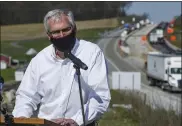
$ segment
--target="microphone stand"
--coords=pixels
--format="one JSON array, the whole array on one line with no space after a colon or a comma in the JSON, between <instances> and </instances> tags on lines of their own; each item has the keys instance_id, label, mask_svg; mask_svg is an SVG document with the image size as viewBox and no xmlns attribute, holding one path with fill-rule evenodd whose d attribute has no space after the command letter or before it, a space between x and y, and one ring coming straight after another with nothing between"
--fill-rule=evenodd
<instances>
[{"instance_id":1,"label":"microphone stand","mask_svg":"<svg viewBox=\"0 0 182 126\"><path fill-rule=\"evenodd\" d=\"M86 125L85 121L84 110L83 99L82 94L81 83L80 78L81 72L80 71L80 67L74 64L73 66L76 70L76 72L78 79L79 88L80 98L81 104L82 114L84 126L86 126L85 123Z\"/></svg>"},{"instance_id":2,"label":"microphone stand","mask_svg":"<svg viewBox=\"0 0 182 126\"><path fill-rule=\"evenodd\" d=\"M3 98L1 94L1 91L0 93L0 113L1 111L4 117L5 125L6 126L13 126L13 121L14 123L13 118L13 116L12 115L8 115L7 110L6 108L2 108L2 105L1 104L3 100ZM1 113L0 115L1 117Z\"/></svg>"}]
</instances>

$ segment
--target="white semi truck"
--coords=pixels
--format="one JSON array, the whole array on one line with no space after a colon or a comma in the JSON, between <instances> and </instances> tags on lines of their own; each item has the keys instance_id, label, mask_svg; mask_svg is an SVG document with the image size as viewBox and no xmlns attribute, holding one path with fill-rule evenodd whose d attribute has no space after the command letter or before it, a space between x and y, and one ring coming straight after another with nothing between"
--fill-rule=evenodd
<instances>
[{"instance_id":1,"label":"white semi truck","mask_svg":"<svg viewBox=\"0 0 182 126\"><path fill-rule=\"evenodd\" d=\"M164 54L157 52L149 52L147 58L147 76L149 83L149 85L153 86L157 85L161 87L163 90L166 89L173 91L180 90L181 92L182 88L182 72L181 55L174 55Z\"/></svg>"}]
</instances>

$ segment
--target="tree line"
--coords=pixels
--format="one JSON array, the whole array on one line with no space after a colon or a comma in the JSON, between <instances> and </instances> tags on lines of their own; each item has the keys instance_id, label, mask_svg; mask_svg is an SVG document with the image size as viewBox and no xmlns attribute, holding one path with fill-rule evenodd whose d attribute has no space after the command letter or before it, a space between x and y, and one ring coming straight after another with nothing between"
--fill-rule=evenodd
<instances>
[{"instance_id":1,"label":"tree line","mask_svg":"<svg viewBox=\"0 0 182 126\"><path fill-rule=\"evenodd\" d=\"M68 9L72 11L73 11L75 20L86 20L99 19L116 17L121 16L126 16L126 10L131 6L132 2L128 2L116 1L115 2L109 1L97 1L99 2L93 1L68 1L70 2L64 1L53 1L55 2L47 1L20 1L14 2L16 1L7 2L3 1L5 2L0 2L0 7L1 25L19 24L36 23L41 23L43 22L43 18L48 11L54 9Z\"/></svg>"}]
</instances>

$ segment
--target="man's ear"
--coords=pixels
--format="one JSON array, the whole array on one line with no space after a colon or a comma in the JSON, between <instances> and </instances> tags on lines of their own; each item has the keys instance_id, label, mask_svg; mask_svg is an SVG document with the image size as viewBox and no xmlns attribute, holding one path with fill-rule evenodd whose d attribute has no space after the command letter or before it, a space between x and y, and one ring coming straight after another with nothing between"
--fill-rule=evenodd
<instances>
[{"instance_id":1,"label":"man's ear","mask_svg":"<svg viewBox=\"0 0 182 126\"><path fill-rule=\"evenodd\" d=\"M51 39L51 35L48 33L47 32L47 36L49 40Z\"/></svg>"},{"instance_id":2,"label":"man's ear","mask_svg":"<svg viewBox=\"0 0 182 126\"><path fill-rule=\"evenodd\" d=\"M75 32L77 32L77 29L76 24L74 28Z\"/></svg>"},{"instance_id":3,"label":"man's ear","mask_svg":"<svg viewBox=\"0 0 182 126\"><path fill-rule=\"evenodd\" d=\"M73 30L76 36L77 30L76 24L73 29Z\"/></svg>"}]
</instances>

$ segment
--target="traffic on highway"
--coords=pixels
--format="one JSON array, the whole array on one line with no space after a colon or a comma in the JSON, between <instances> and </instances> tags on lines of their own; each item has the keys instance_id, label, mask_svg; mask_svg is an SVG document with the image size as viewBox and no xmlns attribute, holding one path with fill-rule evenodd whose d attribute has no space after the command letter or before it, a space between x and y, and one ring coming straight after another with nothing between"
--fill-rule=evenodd
<instances>
[{"instance_id":1,"label":"traffic on highway","mask_svg":"<svg viewBox=\"0 0 182 126\"><path fill-rule=\"evenodd\" d=\"M171 106L173 106L174 110L181 113L181 94L180 92L182 88L181 76L182 72L181 63L181 55L180 50L174 50L168 46L164 43L160 43L159 41L163 36L159 35L158 41L160 44L153 44L149 39L142 42L142 36L149 36L155 29L159 27L160 24L154 24L147 22L145 24L140 23L140 27L131 28L135 25L130 25L128 24L123 27L119 29L116 29L109 33L103 38L98 41L98 44L102 49L106 55L108 64L110 81L111 87L112 87L111 81L112 77L112 72L116 71L129 72L141 72L141 91L147 94L148 102L163 106L167 109ZM159 48L155 48L157 45L161 46ZM171 51L167 51L169 47ZM165 47L167 46L167 49ZM139 21L142 22L144 21Z\"/></svg>"}]
</instances>

